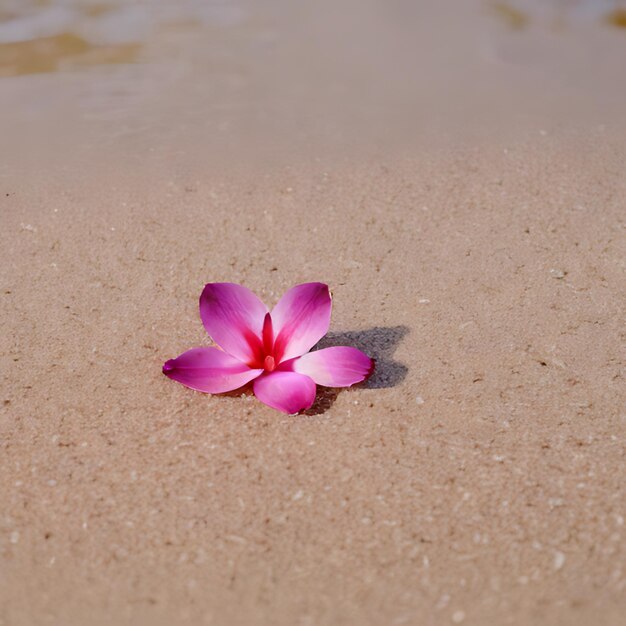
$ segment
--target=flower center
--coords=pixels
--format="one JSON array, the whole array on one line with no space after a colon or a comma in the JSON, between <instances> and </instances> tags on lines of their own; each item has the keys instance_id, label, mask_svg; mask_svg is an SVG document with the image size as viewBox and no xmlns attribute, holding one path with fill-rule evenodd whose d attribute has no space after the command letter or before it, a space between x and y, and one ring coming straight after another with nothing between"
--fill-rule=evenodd
<instances>
[{"instance_id":1,"label":"flower center","mask_svg":"<svg viewBox=\"0 0 626 626\"><path fill-rule=\"evenodd\" d=\"M268 372L272 372L275 368L275 361L273 356L269 355L267 355L264 360L264 369Z\"/></svg>"}]
</instances>

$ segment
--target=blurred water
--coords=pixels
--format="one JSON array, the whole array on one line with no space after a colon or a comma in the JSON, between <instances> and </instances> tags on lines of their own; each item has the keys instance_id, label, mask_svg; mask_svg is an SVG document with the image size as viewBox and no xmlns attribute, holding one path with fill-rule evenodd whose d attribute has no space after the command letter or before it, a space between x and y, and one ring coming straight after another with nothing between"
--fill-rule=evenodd
<instances>
[{"instance_id":1,"label":"blurred water","mask_svg":"<svg viewBox=\"0 0 626 626\"><path fill-rule=\"evenodd\" d=\"M228 25L236 22L243 17L243 10L228 0L150 0L146 1L124 0L4 0L0 5L0 43L15 43L37 38L55 36L69 31L95 45L110 45L124 43L137 43L145 40L162 26L215 24Z\"/></svg>"},{"instance_id":2,"label":"blurred water","mask_svg":"<svg viewBox=\"0 0 626 626\"><path fill-rule=\"evenodd\" d=\"M203 28L209 25L227 27L243 19L244 11L231 2L216 0L184 0L170 1L156 0L144 2L129 0L5 0L0 6L0 76L6 76L55 71L100 64L133 62L137 58L141 45L158 36L163 29Z\"/></svg>"},{"instance_id":3,"label":"blurred water","mask_svg":"<svg viewBox=\"0 0 626 626\"><path fill-rule=\"evenodd\" d=\"M541 128L575 118L595 126L622 119L626 101L623 73L626 45L626 0L319 0L312 2L285 0L0 0L0 119L0 133L7 145L11 139L28 160L71 147L70 154L102 152L107 147L115 154L169 158L174 154L195 154L201 162L209 155L276 154L288 149L318 152L329 146L381 145L396 142L420 146L426 134L455 136L469 129L486 128L499 131L521 124Z\"/></svg>"},{"instance_id":4,"label":"blurred water","mask_svg":"<svg viewBox=\"0 0 626 626\"><path fill-rule=\"evenodd\" d=\"M282 0L268 2L248 3L229 0L3 0L0 4L0 76L6 76L71 69L77 65L83 67L95 64L133 62L136 58L142 45L158 39L164 32L188 29L226 28L248 21L263 20L264 15L283 12L298 15L292 9L298 4ZM546 28L563 29L574 22L626 28L626 3L619 0L490 0L475 2L465 2L476 12L488 13L503 26L518 30L538 25ZM407 19L418 19L427 3L404 0L389 0L371 3L364 0L366 9ZM328 9L321 3L319 11Z\"/></svg>"}]
</instances>

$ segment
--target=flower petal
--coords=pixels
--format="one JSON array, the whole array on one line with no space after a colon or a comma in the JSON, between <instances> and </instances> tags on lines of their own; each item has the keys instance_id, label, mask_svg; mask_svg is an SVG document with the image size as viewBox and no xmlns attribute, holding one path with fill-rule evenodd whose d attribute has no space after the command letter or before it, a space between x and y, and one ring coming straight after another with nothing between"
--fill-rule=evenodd
<instances>
[{"instance_id":1,"label":"flower petal","mask_svg":"<svg viewBox=\"0 0 626 626\"><path fill-rule=\"evenodd\" d=\"M208 333L218 346L231 355L246 363L253 363L262 360L262 333L264 318L268 311L264 303L253 293L245 287L232 283L210 283L205 286L200 298L200 315L205 328Z\"/></svg>"},{"instance_id":2,"label":"flower petal","mask_svg":"<svg viewBox=\"0 0 626 626\"><path fill-rule=\"evenodd\" d=\"M274 357L278 363L301 355L311 349L326 333L330 324L331 308L331 296L327 285L322 283L305 283L294 287L285 293L274 308L271 313L275 339L274 350Z\"/></svg>"},{"instance_id":3,"label":"flower petal","mask_svg":"<svg viewBox=\"0 0 626 626\"><path fill-rule=\"evenodd\" d=\"M199 347L185 352L176 358L167 361L163 367L163 373L170 378L190 388L207 393L221 393L237 389L262 374L263 369L251 369L245 364L226 353L214 347Z\"/></svg>"},{"instance_id":4,"label":"flower petal","mask_svg":"<svg viewBox=\"0 0 626 626\"><path fill-rule=\"evenodd\" d=\"M254 383L254 393L260 401L271 407L288 414L295 414L310 407L314 403L316 392L316 386L313 380L307 376L295 372L285 371L275 371L257 378Z\"/></svg>"},{"instance_id":5,"label":"flower petal","mask_svg":"<svg viewBox=\"0 0 626 626\"><path fill-rule=\"evenodd\" d=\"M373 371L373 361L366 354L353 347L337 346L323 349L308 353L294 360L292 364L292 370L310 377L317 384L328 387L347 387L362 381Z\"/></svg>"}]
</instances>

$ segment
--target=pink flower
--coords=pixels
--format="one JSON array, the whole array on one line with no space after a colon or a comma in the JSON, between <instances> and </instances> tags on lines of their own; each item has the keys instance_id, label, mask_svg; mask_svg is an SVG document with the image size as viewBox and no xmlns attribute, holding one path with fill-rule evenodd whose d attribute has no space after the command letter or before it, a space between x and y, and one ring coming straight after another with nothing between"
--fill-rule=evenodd
<instances>
[{"instance_id":1,"label":"pink flower","mask_svg":"<svg viewBox=\"0 0 626 626\"><path fill-rule=\"evenodd\" d=\"M205 286L200 298L200 315L205 328L218 347L206 347L194 348L165 363L162 370L165 375L192 389L213 394L235 390L252 381L255 395L264 403L287 414L293 414L311 407L316 397L316 385L331 387L350 386L364 380L373 371L373 361L361 351L352 347L337 346L308 352L328 331L331 313L331 296L327 285L320 283L309 283L298 285L286 292L270 313L264 303L253 293L243 286L231 283L210 283Z\"/></svg>"}]
</instances>

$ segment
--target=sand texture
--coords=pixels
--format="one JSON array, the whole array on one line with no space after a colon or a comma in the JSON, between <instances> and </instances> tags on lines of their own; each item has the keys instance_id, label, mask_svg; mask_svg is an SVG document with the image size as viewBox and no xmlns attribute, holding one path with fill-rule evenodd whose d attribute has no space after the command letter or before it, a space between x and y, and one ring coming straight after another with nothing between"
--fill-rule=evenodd
<instances>
[{"instance_id":1,"label":"sand texture","mask_svg":"<svg viewBox=\"0 0 626 626\"><path fill-rule=\"evenodd\" d=\"M524 145L445 153L415 161L281 170L251 179L136 181L112 189L104 174L97 183L16 188L2 198L2 447L0 481L2 512L1 616L4 624L437 624L441 623L616 624L624 609L624 396L620 370L623 353L624 152L598 144L572 147L538 137ZM161 375L162 361L207 340L197 314L197 298L204 281L241 281L271 303L292 283L326 279L335 293L330 343L355 344L378 358L378 370L367 386L324 396L310 416L284 417L249 396L211 397L189 391ZM84 219L86 202L99 206Z\"/></svg>"},{"instance_id":2,"label":"sand texture","mask_svg":"<svg viewBox=\"0 0 626 626\"><path fill-rule=\"evenodd\" d=\"M82 13L77 0L50 22L36 22L37 36L10 39L25 25L14 2L0 21L0 626L436 626L443 624L538 626L620 626L626 614L625 468L626 133L625 32L586 2L507 3L387 2L253 3L152 2L155 13L115 0ZM161 364L191 347L210 344L198 316L198 296L207 281L245 283L271 306L289 286L312 280L328 282L334 294L331 330L323 345L355 345L377 359L375 375L359 388L324 391L307 415L284 416L244 393L215 397L193 392L164 377Z\"/></svg>"}]
</instances>

